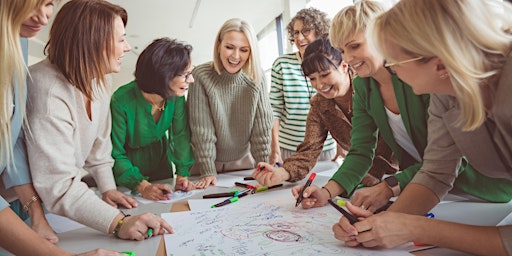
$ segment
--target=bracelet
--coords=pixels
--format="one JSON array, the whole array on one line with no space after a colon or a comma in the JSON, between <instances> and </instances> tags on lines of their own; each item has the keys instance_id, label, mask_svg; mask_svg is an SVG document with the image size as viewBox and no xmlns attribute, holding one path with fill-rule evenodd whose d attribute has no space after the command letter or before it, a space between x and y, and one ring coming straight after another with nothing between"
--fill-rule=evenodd
<instances>
[{"instance_id":1,"label":"bracelet","mask_svg":"<svg viewBox=\"0 0 512 256\"><path fill-rule=\"evenodd\" d=\"M120 211L123 216L118 222L113 232L113 235L118 238L119 238L119 235L118 235L122 225L123 225L125 218L131 216L130 214L126 214L122 211Z\"/></svg>"},{"instance_id":2,"label":"bracelet","mask_svg":"<svg viewBox=\"0 0 512 256\"><path fill-rule=\"evenodd\" d=\"M328 198L331 199L332 197L332 195L330 191L327 187L323 186L322 189L325 189L328 193L330 197Z\"/></svg>"},{"instance_id":3,"label":"bracelet","mask_svg":"<svg viewBox=\"0 0 512 256\"><path fill-rule=\"evenodd\" d=\"M29 208L30 208L31 204L40 199L37 195L32 196L29 200L25 201L27 202L23 205L23 210L26 212L28 212Z\"/></svg>"}]
</instances>

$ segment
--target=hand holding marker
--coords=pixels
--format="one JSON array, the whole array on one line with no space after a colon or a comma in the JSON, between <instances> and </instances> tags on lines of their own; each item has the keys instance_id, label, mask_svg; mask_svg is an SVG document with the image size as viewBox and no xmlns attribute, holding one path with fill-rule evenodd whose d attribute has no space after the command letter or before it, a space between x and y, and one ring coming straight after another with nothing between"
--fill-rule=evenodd
<instances>
[{"instance_id":1,"label":"hand holding marker","mask_svg":"<svg viewBox=\"0 0 512 256\"><path fill-rule=\"evenodd\" d=\"M309 187L316 176L316 173L312 173L308 179L306 183L302 189L298 197L296 202L295 207L299 207L297 206L302 202L303 198L303 194L305 190L305 189Z\"/></svg>"}]
</instances>

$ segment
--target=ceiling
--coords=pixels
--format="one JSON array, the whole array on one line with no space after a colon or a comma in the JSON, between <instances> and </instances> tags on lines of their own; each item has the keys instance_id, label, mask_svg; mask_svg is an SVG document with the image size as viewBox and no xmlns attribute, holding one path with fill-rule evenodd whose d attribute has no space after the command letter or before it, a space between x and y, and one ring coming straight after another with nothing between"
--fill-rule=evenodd
<instances>
[{"instance_id":1,"label":"ceiling","mask_svg":"<svg viewBox=\"0 0 512 256\"><path fill-rule=\"evenodd\" d=\"M215 36L222 24L228 19L238 17L246 20L252 24L256 31L260 31L270 22L282 13L286 1L303 2L305 0L110 0L110 2L123 6L128 11L128 23L126 29L127 39L132 47L132 52L125 55L123 59L122 72L114 75L115 86L119 86L132 80L137 56L152 40L165 36L187 42L193 46L192 60L195 65L212 60L213 46ZM43 50L51 23L34 38L29 41L29 64L32 64L43 58ZM70 0L62 0L56 5L54 15L58 12L59 8Z\"/></svg>"}]
</instances>

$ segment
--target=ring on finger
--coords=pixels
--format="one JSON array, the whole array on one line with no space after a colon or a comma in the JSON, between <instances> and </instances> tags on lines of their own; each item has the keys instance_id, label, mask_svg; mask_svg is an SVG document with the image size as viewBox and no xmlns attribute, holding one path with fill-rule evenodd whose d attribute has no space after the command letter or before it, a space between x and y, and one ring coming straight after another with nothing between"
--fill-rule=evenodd
<instances>
[{"instance_id":1,"label":"ring on finger","mask_svg":"<svg viewBox=\"0 0 512 256\"><path fill-rule=\"evenodd\" d=\"M361 207L360 208L364 210L366 209L365 205L361 205Z\"/></svg>"}]
</instances>

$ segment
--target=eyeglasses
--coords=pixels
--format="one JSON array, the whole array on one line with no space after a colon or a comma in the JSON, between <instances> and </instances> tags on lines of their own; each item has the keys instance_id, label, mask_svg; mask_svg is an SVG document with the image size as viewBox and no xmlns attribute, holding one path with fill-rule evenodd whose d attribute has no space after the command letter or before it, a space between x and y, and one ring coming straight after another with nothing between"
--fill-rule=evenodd
<instances>
[{"instance_id":1,"label":"eyeglasses","mask_svg":"<svg viewBox=\"0 0 512 256\"><path fill-rule=\"evenodd\" d=\"M384 67L392 67L398 65L400 65L406 63L415 61L420 60L424 58L425 57L422 56L418 57L402 61L391 63L386 63L388 62L384 61Z\"/></svg>"},{"instance_id":2,"label":"eyeglasses","mask_svg":"<svg viewBox=\"0 0 512 256\"><path fill-rule=\"evenodd\" d=\"M192 67L192 70L185 74L178 74L178 76L184 77L184 80L185 82L189 80L189 79L192 75L192 72L195 67Z\"/></svg>"},{"instance_id":3,"label":"eyeglasses","mask_svg":"<svg viewBox=\"0 0 512 256\"><path fill-rule=\"evenodd\" d=\"M293 38L298 38L301 33L304 36L302 37L306 37L311 33L312 29L310 28L305 28L303 29L299 31L300 30L295 30L292 32Z\"/></svg>"}]
</instances>

